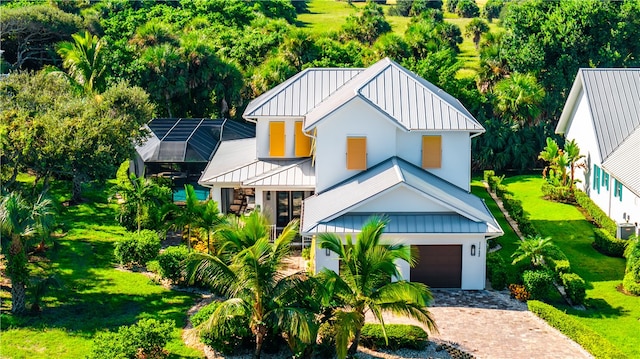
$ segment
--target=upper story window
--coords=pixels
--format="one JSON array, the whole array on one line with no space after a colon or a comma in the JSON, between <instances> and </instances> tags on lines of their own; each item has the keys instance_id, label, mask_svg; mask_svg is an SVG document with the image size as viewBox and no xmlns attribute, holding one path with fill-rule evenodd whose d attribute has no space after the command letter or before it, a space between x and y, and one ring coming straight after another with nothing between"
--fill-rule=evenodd
<instances>
[{"instance_id":1,"label":"upper story window","mask_svg":"<svg viewBox=\"0 0 640 359\"><path fill-rule=\"evenodd\" d=\"M350 170L367 170L367 164L366 137L347 137L347 151L346 155L347 169Z\"/></svg>"},{"instance_id":2,"label":"upper story window","mask_svg":"<svg viewBox=\"0 0 640 359\"><path fill-rule=\"evenodd\" d=\"M295 157L307 157L311 155L311 138L305 135L303 131L303 121L295 121L295 130L294 134L295 138Z\"/></svg>"},{"instance_id":3,"label":"upper story window","mask_svg":"<svg viewBox=\"0 0 640 359\"><path fill-rule=\"evenodd\" d=\"M601 172L602 182L602 186L606 188L604 189L607 191L609 190L609 186L610 178L609 174L603 170Z\"/></svg>"},{"instance_id":4,"label":"upper story window","mask_svg":"<svg viewBox=\"0 0 640 359\"><path fill-rule=\"evenodd\" d=\"M439 134L435 136L422 136L422 167L426 169L427 168L441 168L442 150L442 138Z\"/></svg>"},{"instance_id":5,"label":"upper story window","mask_svg":"<svg viewBox=\"0 0 640 359\"><path fill-rule=\"evenodd\" d=\"M286 142L285 141L285 121L271 121L269 124L269 155L273 157L284 157L285 155Z\"/></svg>"}]
</instances>

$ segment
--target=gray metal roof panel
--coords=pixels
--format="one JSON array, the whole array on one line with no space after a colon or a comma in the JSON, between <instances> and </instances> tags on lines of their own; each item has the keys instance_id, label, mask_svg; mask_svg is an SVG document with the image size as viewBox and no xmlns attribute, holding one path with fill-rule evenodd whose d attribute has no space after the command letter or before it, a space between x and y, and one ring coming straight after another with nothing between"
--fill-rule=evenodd
<instances>
[{"instance_id":1,"label":"gray metal roof panel","mask_svg":"<svg viewBox=\"0 0 640 359\"><path fill-rule=\"evenodd\" d=\"M296 162L287 166L280 167L256 177L251 178L243 181L243 185L250 186L277 186L304 187L315 188L315 170L312 164L312 159L309 158L305 160Z\"/></svg>"},{"instance_id":2,"label":"gray metal roof panel","mask_svg":"<svg viewBox=\"0 0 640 359\"><path fill-rule=\"evenodd\" d=\"M583 82L584 91L587 97L601 156L604 161L624 142L626 138L640 126L640 69L580 69L578 76Z\"/></svg>"},{"instance_id":3,"label":"gray metal roof panel","mask_svg":"<svg viewBox=\"0 0 640 359\"><path fill-rule=\"evenodd\" d=\"M486 233L490 230L485 222L476 222L469 219L456 213L389 213L384 216L389 220L384 232L388 234L425 233ZM307 233L325 233L329 232L338 233L356 233L360 232L362 227L371 216L376 214L370 213L349 213L329 221L320 223Z\"/></svg>"},{"instance_id":4,"label":"gray metal roof panel","mask_svg":"<svg viewBox=\"0 0 640 359\"><path fill-rule=\"evenodd\" d=\"M636 196L640 197L640 126L603 162L602 167L623 184L628 189L632 191Z\"/></svg>"},{"instance_id":5,"label":"gray metal roof panel","mask_svg":"<svg viewBox=\"0 0 640 359\"><path fill-rule=\"evenodd\" d=\"M248 119L263 116L301 117L327 98L364 69L356 68L309 68L297 74L253 100L246 108L243 117Z\"/></svg>"},{"instance_id":6,"label":"gray metal roof panel","mask_svg":"<svg viewBox=\"0 0 640 359\"><path fill-rule=\"evenodd\" d=\"M397 157L393 157L381 163L305 200L303 206L302 232L307 232L320 223L332 220L346 213L351 213L361 204L372 198L397 186L408 186L420 192L433 200L457 213L477 222L484 222L496 231L501 232L499 225L482 200L470 193L440 178Z\"/></svg>"},{"instance_id":7,"label":"gray metal roof panel","mask_svg":"<svg viewBox=\"0 0 640 359\"><path fill-rule=\"evenodd\" d=\"M208 180L219 175L245 165L245 164L253 162L256 160L256 137L252 138L226 141L221 142L220 145L205 169L198 183L202 183L206 184Z\"/></svg>"},{"instance_id":8,"label":"gray metal roof panel","mask_svg":"<svg viewBox=\"0 0 640 359\"><path fill-rule=\"evenodd\" d=\"M457 99L388 58L385 58L366 69L337 91L329 98L310 111L305 118L305 130L310 130L319 122L342 105L358 95L370 103L406 130L454 130L476 132L484 132L484 128L480 124Z\"/></svg>"}]
</instances>

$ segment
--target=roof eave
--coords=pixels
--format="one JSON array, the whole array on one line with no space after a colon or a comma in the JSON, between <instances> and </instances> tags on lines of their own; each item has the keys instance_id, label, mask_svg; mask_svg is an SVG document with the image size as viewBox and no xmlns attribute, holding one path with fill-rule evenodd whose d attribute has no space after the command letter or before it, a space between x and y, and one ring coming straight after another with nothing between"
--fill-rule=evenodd
<instances>
[{"instance_id":1,"label":"roof eave","mask_svg":"<svg viewBox=\"0 0 640 359\"><path fill-rule=\"evenodd\" d=\"M571 118L578 101L583 90L582 69L579 69L571 89L564 106L557 127L556 125L555 133L564 135L569 127Z\"/></svg>"}]
</instances>

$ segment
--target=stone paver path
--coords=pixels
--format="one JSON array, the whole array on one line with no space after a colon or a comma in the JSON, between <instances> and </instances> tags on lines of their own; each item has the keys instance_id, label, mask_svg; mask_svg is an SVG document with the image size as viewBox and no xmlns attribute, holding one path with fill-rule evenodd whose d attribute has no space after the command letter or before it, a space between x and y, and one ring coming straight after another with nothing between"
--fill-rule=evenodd
<instances>
[{"instance_id":1,"label":"stone paver path","mask_svg":"<svg viewBox=\"0 0 640 359\"><path fill-rule=\"evenodd\" d=\"M592 356L577 344L527 310L526 304L513 300L505 293L485 290L481 291L441 290L433 289L434 301L430 309L439 329L439 333L430 334L431 338L456 344L461 349L477 358L527 358L531 359L562 358L592 358ZM391 316L385 316L386 323L396 323L417 324L416 322ZM369 322L374 318L367 318Z\"/></svg>"}]
</instances>

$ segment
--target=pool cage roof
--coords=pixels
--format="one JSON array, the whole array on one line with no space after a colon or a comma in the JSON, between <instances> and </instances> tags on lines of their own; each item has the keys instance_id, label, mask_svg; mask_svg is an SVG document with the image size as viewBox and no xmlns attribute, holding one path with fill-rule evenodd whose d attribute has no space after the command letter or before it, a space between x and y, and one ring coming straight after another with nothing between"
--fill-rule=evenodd
<instances>
[{"instance_id":1,"label":"pool cage roof","mask_svg":"<svg viewBox=\"0 0 640 359\"><path fill-rule=\"evenodd\" d=\"M144 143L135 148L144 162L183 163L196 162L208 162L219 145L220 141L255 137L255 125L247 123L241 123L226 119L214 119L204 118L200 119L186 118L157 118L151 120L145 127L151 134Z\"/></svg>"}]
</instances>

